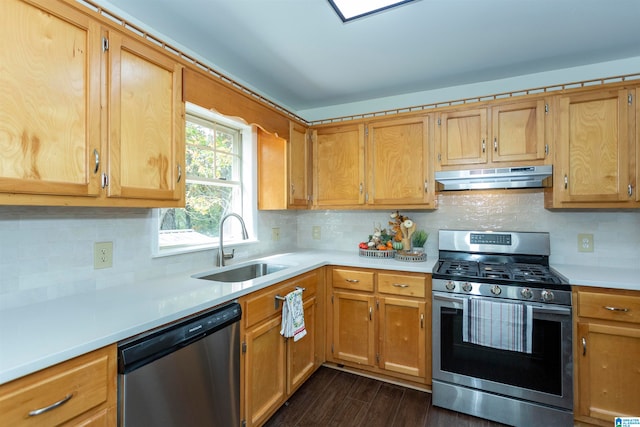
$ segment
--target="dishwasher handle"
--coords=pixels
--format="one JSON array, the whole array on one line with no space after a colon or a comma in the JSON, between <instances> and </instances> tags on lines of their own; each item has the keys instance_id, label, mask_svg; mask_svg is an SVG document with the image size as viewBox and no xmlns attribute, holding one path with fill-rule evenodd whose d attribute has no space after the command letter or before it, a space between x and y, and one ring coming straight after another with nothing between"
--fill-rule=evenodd
<instances>
[{"instance_id":1,"label":"dishwasher handle","mask_svg":"<svg viewBox=\"0 0 640 427\"><path fill-rule=\"evenodd\" d=\"M235 302L205 313L141 335L125 341L118 345L118 373L125 374L135 370L218 331L229 325L240 321L242 313L240 304Z\"/></svg>"}]
</instances>

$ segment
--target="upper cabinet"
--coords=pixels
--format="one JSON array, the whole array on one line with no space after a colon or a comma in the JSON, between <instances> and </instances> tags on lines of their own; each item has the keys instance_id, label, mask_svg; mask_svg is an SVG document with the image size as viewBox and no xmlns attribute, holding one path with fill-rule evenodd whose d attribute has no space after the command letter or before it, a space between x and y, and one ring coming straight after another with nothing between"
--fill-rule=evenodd
<instances>
[{"instance_id":1,"label":"upper cabinet","mask_svg":"<svg viewBox=\"0 0 640 427\"><path fill-rule=\"evenodd\" d=\"M108 143L109 158L108 187L108 196L153 200L179 200L184 194L184 170L185 142L184 105L182 101L182 67L171 58L139 42L112 32L108 39L109 132Z\"/></svg>"},{"instance_id":2,"label":"upper cabinet","mask_svg":"<svg viewBox=\"0 0 640 427\"><path fill-rule=\"evenodd\" d=\"M319 128L313 131L313 202L316 207L351 207L364 204L365 166L364 147L365 141L364 124L346 124L341 126Z\"/></svg>"},{"instance_id":3,"label":"upper cabinet","mask_svg":"<svg viewBox=\"0 0 640 427\"><path fill-rule=\"evenodd\" d=\"M61 2L5 0L0 15L0 91L2 98L0 105L0 192L29 194L79 196L97 196L100 192L100 170L103 160L100 136L100 65L101 45L99 24ZM11 198L0 198L0 203L11 203Z\"/></svg>"},{"instance_id":4,"label":"upper cabinet","mask_svg":"<svg viewBox=\"0 0 640 427\"><path fill-rule=\"evenodd\" d=\"M258 209L263 210L281 210L287 208L286 181L287 141L284 139L258 128L257 148L258 182Z\"/></svg>"},{"instance_id":5,"label":"upper cabinet","mask_svg":"<svg viewBox=\"0 0 640 427\"><path fill-rule=\"evenodd\" d=\"M433 205L435 188L431 166L431 158L428 134L429 130L429 116L371 122L367 126L367 158L368 176L366 190L366 203L375 206L412 206L429 207Z\"/></svg>"},{"instance_id":6,"label":"upper cabinet","mask_svg":"<svg viewBox=\"0 0 640 427\"><path fill-rule=\"evenodd\" d=\"M414 117L318 128L314 131L314 168L313 178L314 188L313 195L314 207L342 207L346 208L361 207L369 208L388 207L428 208L434 205L434 185L432 175L432 157L429 142L429 116Z\"/></svg>"},{"instance_id":7,"label":"upper cabinet","mask_svg":"<svg viewBox=\"0 0 640 427\"><path fill-rule=\"evenodd\" d=\"M158 50L114 31L107 31L99 21L68 3L39 0L8 0L2 3L0 26L0 90L3 100L0 104L0 143L3 153L0 163L0 204L111 206L179 206L184 201L184 105L182 101L182 71L178 63Z\"/></svg>"},{"instance_id":8,"label":"upper cabinet","mask_svg":"<svg viewBox=\"0 0 640 427\"><path fill-rule=\"evenodd\" d=\"M545 141L545 117L546 105L544 99L500 103L489 107L460 109L441 113L438 119L436 133L438 140L438 166L442 169L458 169L475 165L479 168L494 166L531 165L544 164L549 149Z\"/></svg>"},{"instance_id":9,"label":"upper cabinet","mask_svg":"<svg viewBox=\"0 0 640 427\"><path fill-rule=\"evenodd\" d=\"M611 207L637 207L637 199L635 193L635 147L634 128L636 110L633 106L635 92L627 89L611 89L563 95L558 97L555 136L557 151L554 163L554 185L552 193L547 192L546 207L560 208Z\"/></svg>"},{"instance_id":10,"label":"upper cabinet","mask_svg":"<svg viewBox=\"0 0 640 427\"><path fill-rule=\"evenodd\" d=\"M290 122L289 140L287 145L288 149L288 174L289 178L288 207L291 209L308 208L310 196L310 167L311 153L308 135L308 129L294 122Z\"/></svg>"}]
</instances>

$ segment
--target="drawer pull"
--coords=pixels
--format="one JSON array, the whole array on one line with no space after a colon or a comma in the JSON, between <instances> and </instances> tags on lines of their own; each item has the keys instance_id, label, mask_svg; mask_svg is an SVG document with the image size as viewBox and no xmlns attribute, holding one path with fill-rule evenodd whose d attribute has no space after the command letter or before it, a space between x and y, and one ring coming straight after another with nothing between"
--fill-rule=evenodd
<instances>
[{"instance_id":1,"label":"drawer pull","mask_svg":"<svg viewBox=\"0 0 640 427\"><path fill-rule=\"evenodd\" d=\"M359 280L357 279L345 279L346 282L351 283L359 283Z\"/></svg>"},{"instance_id":2,"label":"drawer pull","mask_svg":"<svg viewBox=\"0 0 640 427\"><path fill-rule=\"evenodd\" d=\"M420 328L423 329L424 329L424 315L425 314L421 313L420 318Z\"/></svg>"},{"instance_id":3,"label":"drawer pull","mask_svg":"<svg viewBox=\"0 0 640 427\"><path fill-rule=\"evenodd\" d=\"M406 288L410 286L411 285L405 284L393 283L392 286L395 287L402 288Z\"/></svg>"},{"instance_id":4,"label":"drawer pull","mask_svg":"<svg viewBox=\"0 0 640 427\"><path fill-rule=\"evenodd\" d=\"M279 301L285 301L286 299L286 298L277 294L274 299L275 303L274 306L277 311L279 308ZM302 287L297 287L294 289L299 290L306 291L306 288Z\"/></svg>"},{"instance_id":5,"label":"drawer pull","mask_svg":"<svg viewBox=\"0 0 640 427\"><path fill-rule=\"evenodd\" d=\"M582 341L583 351L583 356L586 356L587 349L587 345L586 340L583 336L581 340Z\"/></svg>"},{"instance_id":6,"label":"drawer pull","mask_svg":"<svg viewBox=\"0 0 640 427\"><path fill-rule=\"evenodd\" d=\"M631 309L625 308L621 308L609 306L603 306L606 310L618 312L629 312L630 310Z\"/></svg>"},{"instance_id":7,"label":"drawer pull","mask_svg":"<svg viewBox=\"0 0 640 427\"><path fill-rule=\"evenodd\" d=\"M54 409L66 403L73 397L73 393L71 393L67 395L62 399L46 407L30 411L27 415L31 417L43 414L44 413Z\"/></svg>"},{"instance_id":8,"label":"drawer pull","mask_svg":"<svg viewBox=\"0 0 640 427\"><path fill-rule=\"evenodd\" d=\"M372 318L373 311L372 307L369 307L369 319L371 322Z\"/></svg>"}]
</instances>

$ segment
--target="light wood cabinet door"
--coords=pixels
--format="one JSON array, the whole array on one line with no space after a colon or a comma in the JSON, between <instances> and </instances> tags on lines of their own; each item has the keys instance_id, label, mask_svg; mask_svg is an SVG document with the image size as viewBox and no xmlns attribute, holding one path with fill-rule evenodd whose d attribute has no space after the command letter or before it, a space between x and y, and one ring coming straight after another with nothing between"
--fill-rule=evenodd
<instances>
[{"instance_id":1,"label":"light wood cabinet door","mask_svg":"<svg viewBox=\"0 0 640 427\"><path fill-rule=\"evenodd\" d=\"M473 109L441 113L438 123L438 130L440 137L439 151L438 158L441 166L468 165L487 163L487 108Z\"/></svg>"},{"instance_id":2,"label":"light wood cabinet door","mask_svg":"<svg viewBox=\"0 0 640 427\"><path fill-rule=\"evenodd\" d=\"M630 183L630 156L629 117L630 109L627 90L606 90L583 94L561 96L559 100L559 114L556 130L556 144L559 156L554 167L554 200L560 203L569 202L591 202L595 203L618 202L629 202L631 198L627 191Z\"/></svg>"},{"instance_id":3,"label":"light wood cabinet door","mask_svg":"<svg viewBox=\"0 0 640 427\"><path fill-rule=\"evenodd\" d=\"M296 342L291 338L287 339L287 395L291 395L315 370L316 366L316 304L316 297L306 299L303 304L306 335Z\"/></svg>"},{"instance_id":4,"label":"light wood cabinet door","mask_svg":"<svg viewBox=\"0 0 640 427\"><path fill-rule=\"evenodd\" d=\"M101 35L99 25L87 16L61 2L4 0L0 17L0 89L1 96L0 109L0 192L11 193L44 194L79 196L97 196L100 192L100 172L102 157L100 146L100 81Z\"/></svg>"},{"instance_id":5,"label":"light wood cabinet door","mask_svg":"<svg viewBox=\"0 0 640 427\"><path fill-rule=\"evenodd\" d=\"M307 128L290 121L290 129L288 145L288 163L289 179L288 202L288 208L292 209L306 209L309 205L309 177L310 173L309 162L311 155L307 135Z\"/></svg>"},{"instance_id":6,"label":"light wood cabinet door","mask_svg":"<svg viewBox=\"0 0 640 427\"><path fill-rule=\"evenodd\" d=\"M528 161L528 165L538 164L545 160L545 122L544 118L545 110L545 101L541 99L501 105L496 106L491 109L492 121L491 146L490 146L492 162L511 162Z\"/></svg>"},{"instance_id":7,"label":"light wood cabinet door","mask_svg":"<svg viewBox=\"0 0 640 427\"><path fill-rule=\"evenodd\" d=\"M314 189L313 193L314 205L319 206L354 206L364 204L365 167L364 146L364 125L360 124L344 125L334 127L320 128L314 131L314 150L313 163Z\"/></svg>"},{"instance_id":8,"label":"light wood cabinet door","mask_svg":"<svg viewBox=\"0 0 640 427\"><path fill-rule=\"evenodd\" d=\"M374 366L376 345L375 340L374 306L375 302L373 295L347 292L333 292L333 312L332 351L334 359L351 362L363 366Z\"/></svg>"},{"instance_id":9,"label":"light wood cabinet door","mask_svg":"<svg viewBox=\"0 0 640 427\"><path fill-rule=\"evenodd\" d=\"M171 58L137 41L112 32L109 36L108 63L109 83L109 171L108 196L152 200L178 200L184 197L185 170L184 166L185 148L185 134L184 105L182 101L182 67Z\"/></svg>"},{"instance_id":10,"label":"light wood cabinet door","mask_svg":"<svg viewBox=\"0 0 640 427\"><path fill-rule=\"evenodd\" d=\"M598 423L602 425L610 425L615 417L636 417L640 408L638 397L640 393L640 328L634 325L619 324L615 325L595 322L579 322L577 334L578 393L579 397L576 409L576 418L583 421Z\"/></svg>"},{"instance_id":11,"label":"light wood cabinet door","mask_svg":"<svg viewBox=\"0 0 640 427\"><path fill-rule=\"evenodd\" d=\"M258 128L258 141L257 145L258 165L258 209L263 210L282 210L287 208L286 170L287 156L287 141L284 139Z\"/></svg>"},{"instance_id":12,"label":"light wood cabinet door","mask_svg":"<svg viewBox=\"0 0 640 427\"><path fill-rule=\"evenodd\" d=\"M429 205L433 203L434 188L430 172L430 163L428 133L428 116L407 119L390 120L370 123L366 126L368 131L367 152L368 182L366 190L366 198L367 204L379 206L386 205L394 206L403 205Z\"/></svg>"},{"instance_id":13,"label":"light wood cabinet door","mask_svg":"<svg viewBox=\"0 0 640 427\"><path fill-rule=\"evenodd\" d=\"M386 297L379 299L379 308L380 312L379 325L380 354L379 361L379 367L388 371L409 375L420 378L424 378L426 369L426 338L427 322L426 303L418 300Z\"/></svg>"},{"instance_id":14,"label":"light wood cabinet door","mask_svg":"<svg viewBox=\"0 0 640 427\"><path fill-rule=\"evenodd\" d=\"M260 425L270 417L284 401L286 396L285 339L280 335L281 317L279 316L248 330L246 334L245 375L245 407L247 414L247 426L255 426Z\"/></svg>"}]
</instances>

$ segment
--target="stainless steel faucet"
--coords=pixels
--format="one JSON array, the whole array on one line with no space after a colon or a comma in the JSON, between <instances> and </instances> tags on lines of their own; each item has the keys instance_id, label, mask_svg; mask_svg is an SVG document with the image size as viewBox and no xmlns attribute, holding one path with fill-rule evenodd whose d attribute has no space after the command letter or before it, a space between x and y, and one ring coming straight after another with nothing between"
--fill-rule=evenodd
<instances>
[{"instance_id":1,"label":"stainless steel faucet","mask_svg":"<svg viewBox=\"0 0 640 427\"><path fill-rule=\"evenodd\" d=\"M220 222L219 231L219 239L218 264L221 268L225 266L225 259L231 259L234 257L235 249L232 249L231 254L225 254L223 247L223 226L225 221L230 217L236 217L240 221L242 229L243 238L244 240L248 239L248 233L243 218L239 215L235 213L230 213L223 217Z\"/></svg>"}]
</instances>

